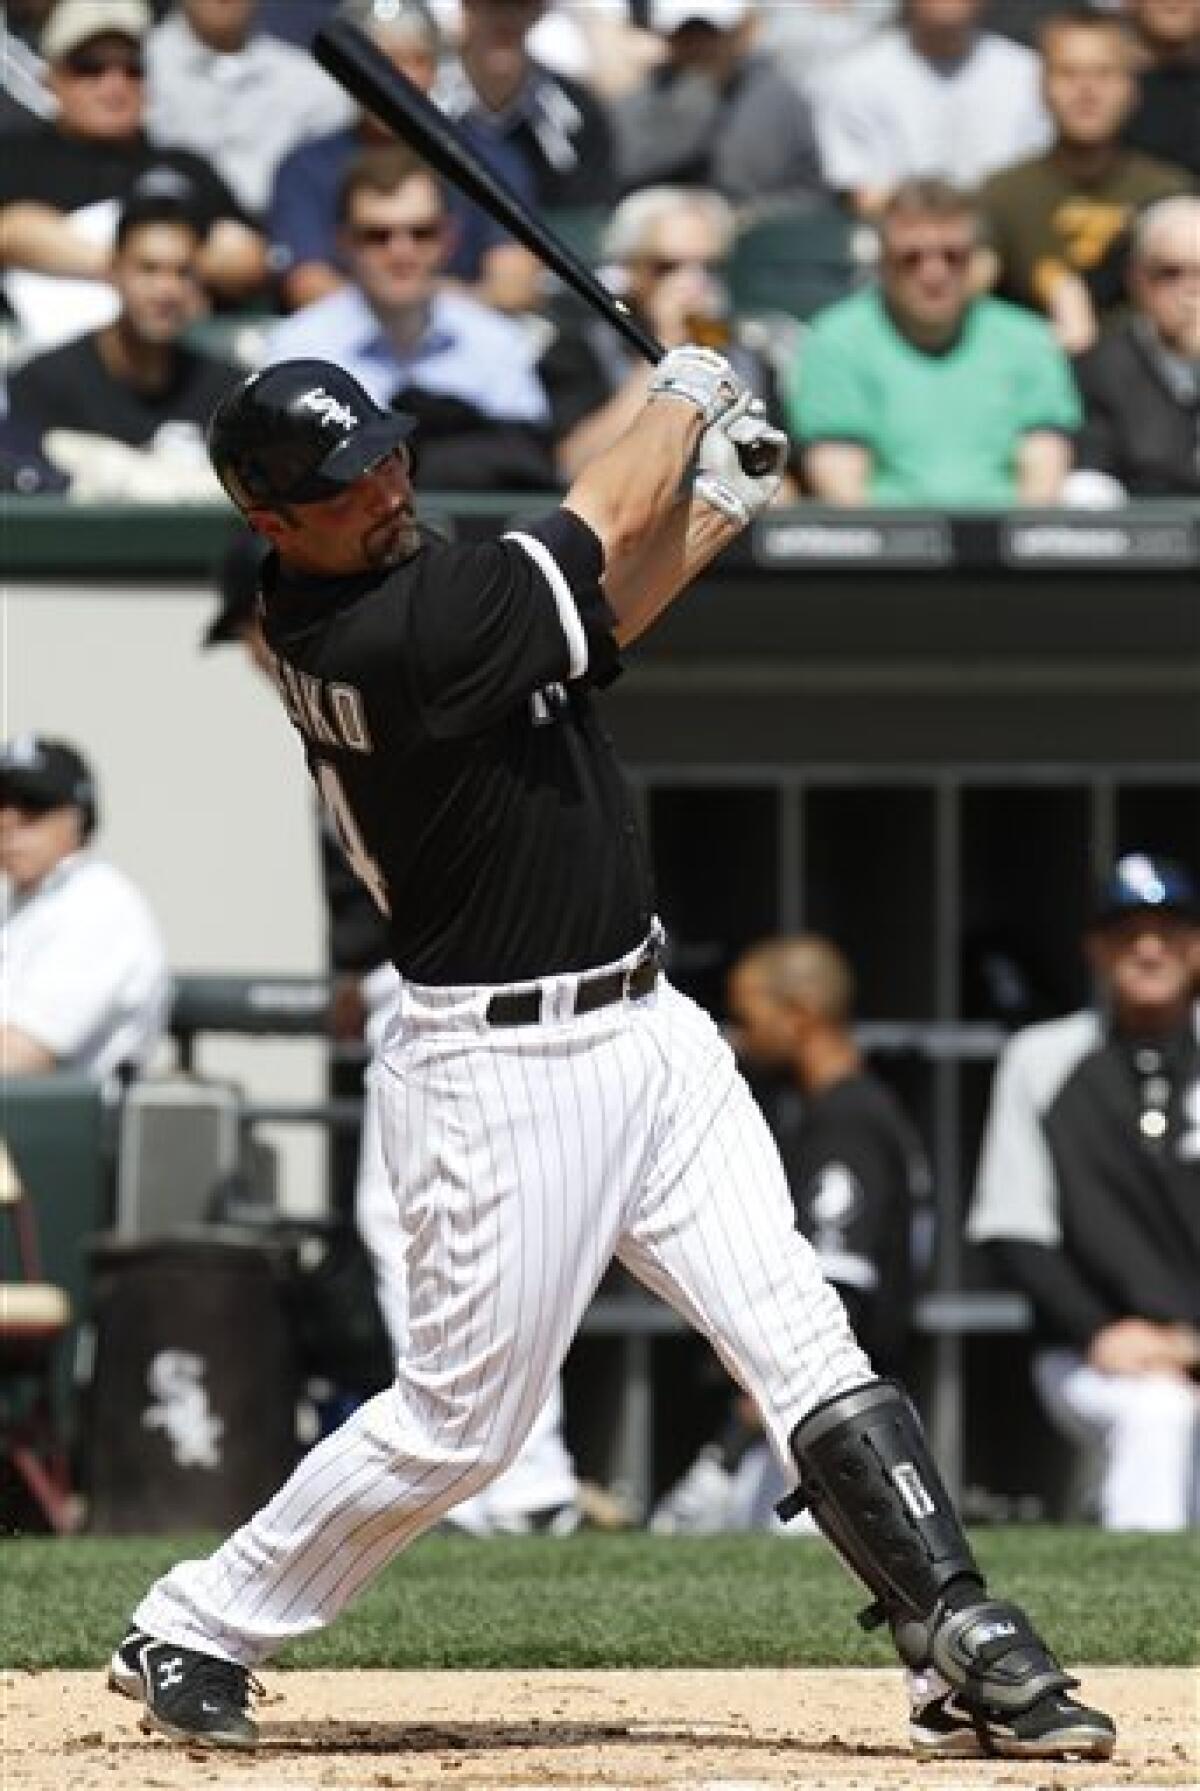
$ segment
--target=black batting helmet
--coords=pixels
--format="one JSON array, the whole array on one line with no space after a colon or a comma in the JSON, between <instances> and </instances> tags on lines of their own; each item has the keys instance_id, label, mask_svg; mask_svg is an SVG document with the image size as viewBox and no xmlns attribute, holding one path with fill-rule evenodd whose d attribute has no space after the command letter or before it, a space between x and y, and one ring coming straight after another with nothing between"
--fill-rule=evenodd
<instances>
[{"instance_id":1,"label":"black batting helmet","mask_svg":"<svg viewBox=\"0 0 1200 1791\"><path fill-rule=\"evenodd\" d=\"M230 496L243 509L316 502L337 495L395 449L416 427L416 418L380 408L354 378L334 363L312 358L280 362L249 376L223 398L213 413L208 430L208 451L215 471Z\"/></svg>"}]
</instances>

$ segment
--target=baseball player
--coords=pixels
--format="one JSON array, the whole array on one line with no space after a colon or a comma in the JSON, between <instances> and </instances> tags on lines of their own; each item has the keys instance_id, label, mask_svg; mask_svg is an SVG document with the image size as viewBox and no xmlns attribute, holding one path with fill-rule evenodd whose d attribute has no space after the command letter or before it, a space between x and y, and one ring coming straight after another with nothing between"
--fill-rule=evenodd
<instances>
[{"instance_id":1,"label":"baseball player","mask_svg":"<svg viewBox=\"0 0 1200 1791\"><path fill-rule=\"evenodd\" d=\"M188 1743L253 1745L252 1669L282 1645L324 1626L396 1554L514 1459L613 1256L696 1325L755 1402L817 1523L870 1592L872 1620L888 1621L903 1659L949 1685L943 1714L955 1752L1108 1756L1113 1724L1068 1695L1073 1685L1017 1606L989 1595L910 1403L897 1385L875 1376L795 1219L785 1176L768 1130L716 1025L665 980L644 847L593 694L617 675L620 655L776 493L786 449L719 354L685 345L660 361L634 424L584 470L548 517L481 544L431 541L415 521L407 416L384 412L335 364L282 362L251 376L217 408L209 435L215 470L246 517L276 548L264 580L265 633L281 697L354 866L386 913L401 986L376 1067L383 1149L405 1232L409 1346L395 1381L306 1456L280 1492L209 1558L180 1563L149 1589L109 1664L113 1688L143 1701L150 1725Z\"/></svg>"},{"instance_id":2,"label":"baseball player","mask_svg":"<svg viewBox=\"0 0 1200 1791\"><path fill-rule=\"evenodd\" d=\"M364 1037L372 1053L378 1050L397 991L397 972L390 961L387 920L348 865L325 808L321 806L319 843L330 958L338 974L333 1002L334 1024L339 1036ZM512 1465L480 1492L456 1505L446 1520L455 1528L478 1537L531 1532L568 1533L583 1521L579 1480L563 1434L564 1414L561 1381L556 1377L546 1402ZM403 1356L407 1331L407 1300L403 1232L381 1145L377 1092L367 1078L354 1191L354 1222L373 1269L380 1313L394 1357ZM221 565L222 605L203 637L205 647L238 640L257 671L269 674L273 659L264 639L257 601L265 541L248 530L235 537Z\"/></svg>"}]
</instances>

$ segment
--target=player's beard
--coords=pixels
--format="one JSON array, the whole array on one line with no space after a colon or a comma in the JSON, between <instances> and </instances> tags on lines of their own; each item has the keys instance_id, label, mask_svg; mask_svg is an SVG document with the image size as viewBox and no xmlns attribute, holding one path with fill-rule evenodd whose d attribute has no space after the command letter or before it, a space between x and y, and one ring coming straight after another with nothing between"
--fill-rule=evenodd
<instances>
[{"instance_id":1,"label":"player's beard","mask_svg":"<svg viewBox=\"0 0 1200 1791\"><path fill-rule=\"evenodd\" d=\"M384 519L369 530L363 540L363 555L369 567L376 570L385 570L401 563L416 553L421 541L420 532L411 511L403 510L394 516Z\"/></svg>"}]
</instances>

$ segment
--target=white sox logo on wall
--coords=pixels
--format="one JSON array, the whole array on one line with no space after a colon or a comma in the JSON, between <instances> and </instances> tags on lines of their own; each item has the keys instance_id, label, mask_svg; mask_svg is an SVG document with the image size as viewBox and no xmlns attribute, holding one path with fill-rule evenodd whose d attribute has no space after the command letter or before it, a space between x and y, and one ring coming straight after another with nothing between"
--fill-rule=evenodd
<instances>
[{"instance_id":1,"label":"white sox logo on wall","mask_svg":"<svg viewBox=\"0 0 1200 1791\"><path fill-rule=\"evenodd\" d=\"M212 1412L203 1382L206 1365L203 1358L193 1353L176 1350L159 1351L151 1360L146 1375L148 1388L156 1402L147 1407L142 1418L143 1428L165 1432L176 1465L182 1468L218 1469L221 1464L220 1441L225 1428L224 1421Z\"/></svg>"},{"instance_id":2,"label":"white sox logo on wall","mask_svg":"<svg viewBox=\"0 0 1200 1791\"><path fill-rule=\"evenodd\" d=\"M299 408L310 410L318 416L323 426L340 428L349 433L359 426L360 419L356 414L320 386L303 393L297 402Z\"/></svg>"}]
</instances>

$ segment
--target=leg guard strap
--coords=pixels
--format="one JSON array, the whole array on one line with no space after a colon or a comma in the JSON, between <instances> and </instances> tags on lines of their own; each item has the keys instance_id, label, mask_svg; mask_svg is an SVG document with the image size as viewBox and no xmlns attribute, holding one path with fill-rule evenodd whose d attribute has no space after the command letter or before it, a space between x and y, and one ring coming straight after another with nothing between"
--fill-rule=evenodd
<instances>
[{"instance_id":1,"label":"leg guard strap","mask_svg":"<svg viewBox=\"0 0 1200 1791\"><path fill-rule=\"evenodd\" d=\"M1025 1613L1015 1604L984 1598L970 1605L941 1613L933 1626L921 1625L922 1635L909 1638L915 1647L929 1646L932 1664L952 1686L959 1688L967 1702L992 1713L1021 1713L1048 1693L1076 1687L1080 1681L1063 1671L1037 1634ZM899 1628L895 1636L899 1652L906 1654Z\"/></svg>"}]
</instances>

